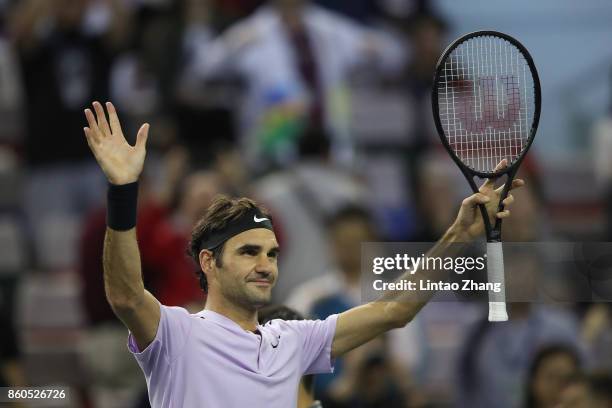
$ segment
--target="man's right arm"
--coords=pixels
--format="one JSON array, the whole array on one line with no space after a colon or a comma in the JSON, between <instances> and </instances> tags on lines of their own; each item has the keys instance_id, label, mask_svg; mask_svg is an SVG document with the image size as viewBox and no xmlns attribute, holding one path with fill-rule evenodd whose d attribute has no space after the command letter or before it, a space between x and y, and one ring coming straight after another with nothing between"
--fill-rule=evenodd
<instances>
[{"instance_id":1,"label":"man's right arm","mask_svg":"<svg viewBox=\"0 0 612 408\"><path fill-rule=\"evenodd\" d=\"M104 245L103 261L106 298L117 316L131 332L140 350L144 350L155 338L160 319L160 304L151 293L145 290L142 278L140 255L137 242L135 228L128 231L117 231L107 228Z\"/></svg>"},{"instance_id":2,"label":"man's right arm","mask_svg":"<svg viewBox=\"0 0 612 408\"><path fill-rule=\"evenodd\" d=\"M104 109L99 102L93 104L95 114L89 109L84 110L89 125L84 130L88 144L109 182L108 223L105 239L103 256L104 278L106 297L114 312L132 333L140 350L146 348L155 338L161 315L160 304L143 286L141 264L136 234L136 212L137 182L143 169L146 152L145 147L149 128L148 124L143 125L138 132L135 146L131 146L124 137L115 108L110 102L106 104L109 120L107 121Z\"/></svg>"}]
</instances>

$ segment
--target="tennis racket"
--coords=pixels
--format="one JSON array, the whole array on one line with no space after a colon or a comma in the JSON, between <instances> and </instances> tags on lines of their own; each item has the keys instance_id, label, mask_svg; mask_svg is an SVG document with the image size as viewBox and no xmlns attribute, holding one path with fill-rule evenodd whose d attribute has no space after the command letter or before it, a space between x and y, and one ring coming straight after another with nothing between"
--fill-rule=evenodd
<instances>
[{"instance_id":1,"label":"tennis racket","mask_svg":"<svg viewBox=\"0 0 612 408\"><path fill-rule=\"evenodd\" d=\"M503 200L507 197L516 173L536 134L541 108L541 94L539 78L532 58L526 48L515 39L503 33L492 31L477 31L463 36L452 43L444 52L437 63L432 94L432 104L435 123L443 144L468 181L475 194L479 190L473 178L495 179L505 174L507 178L502 192L498 212L503 211ZM507 321L503 253L501 234L501 218L491 223L484 205L479 205L485 227L487 242L487 271L489 283L500 283L501 292L489 291L489 321ZM503 159L507 160L507 168L497 167Z\"/></svg>"}]
</instances>

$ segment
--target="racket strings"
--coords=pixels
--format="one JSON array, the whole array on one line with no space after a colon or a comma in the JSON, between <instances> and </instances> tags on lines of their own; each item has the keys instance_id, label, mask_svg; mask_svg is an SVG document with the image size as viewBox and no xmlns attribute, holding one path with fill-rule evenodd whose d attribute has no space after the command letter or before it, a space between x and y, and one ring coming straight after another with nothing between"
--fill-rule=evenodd
<instances>
[{"instance_id":1,"label":"racket strings","mask_svg":"<svg viewBox=\"0 0 612 408\"><path fill-rule=\"evenodd\" d=\"M438 102L440 118L447 140L451 148L462 162L474 170L490 174L502 159L507 159L510 165L517 159L528 144L535 111L534 81L528 64L520 50L508 41L497 37L473 37L458 46L448 57L442 68L438 85Z\"/></svg>"}]
</instances>

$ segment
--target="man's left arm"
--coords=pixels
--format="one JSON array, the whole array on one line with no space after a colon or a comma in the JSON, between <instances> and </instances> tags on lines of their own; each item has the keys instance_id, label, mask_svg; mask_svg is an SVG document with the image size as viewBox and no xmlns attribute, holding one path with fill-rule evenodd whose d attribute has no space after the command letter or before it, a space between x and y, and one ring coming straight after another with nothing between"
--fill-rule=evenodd
<instances>
[{"instance_id":1,"label":"man's left arm","mask_svg":"<svg viewBox=\"0 0 612 408\"><path fill-rule=\"evenodd\" d=\"M408 324L427 302L430 296L410 291L393 291L385 294L378 300L356 307L342 313L338 317L334 339L332 345L332 357L337 357L367 342L385 332L396 328L400 328ZM450 251L456 251L460 243L465 241L465 236L453 226L449 229L432 250L428 252L427 256L431 257L451 255ZM420 270L413 275L408 272L399 279L418 280L425 272ZM430 273L440 274L439 270ZM430 278L437 279L430 275Z\"/></svg>"},{"instance_id":2,"label":"man's left arm","mask_svg":"<svg viewBox=\"0 0 612 408\"><path fill-rule=\"evenodd\" d=\"M403 327L410 322L429 300L433 296L434 292L396 291L389 291L378 300L351 309L338 316L334 338L332 344L331 357L335 358L369 341L382 333L397 328ZM497 212L502 187L495 189L493 180L487 180L480 189L479 193L474 194L463 201L456 220L434 247L427 253L427 257L444 257L457 255L463 246L482 234L484 230L484 224L479 212L479 204L484 204L491 219L508 217L511 213L507 209L502 212ZM418 269L413 275L409 271L399 279L416 281L427 275L428 279L439 280L445 277L446 271ZM524 181L516 178L512 185L512 189L523 186ZM503 203L506 208L513 202L514 198L510 193Z\"/></svg>"}]
</instances>

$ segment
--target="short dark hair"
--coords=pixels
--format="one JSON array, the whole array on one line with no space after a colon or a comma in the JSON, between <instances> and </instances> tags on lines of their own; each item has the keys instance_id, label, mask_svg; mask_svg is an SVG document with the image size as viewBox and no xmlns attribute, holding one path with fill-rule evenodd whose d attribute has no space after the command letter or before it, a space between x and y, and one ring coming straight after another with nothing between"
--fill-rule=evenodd
<instances>
[{"instance_id":1,"label":"short dark hair","mask_svg":"<svg viewBox=\"0 0 612 408\"><path fill-rule=\"evenodd\" d=\"M200 267L199 256L201 249L202 242L213 234L225 228L231 222L241 217L250 210L255 209L259 210L263 215L271 219L269 212L255 201L246 197L238 198L232 198L222 195L218 195L213 200L203 217L197 222L192 231L191 238L187 251L188 255L192 258L198 267L195 273L199 279L201 289L206 293L208 292L208 285L206 276ZM223 267L222 260L225 242L210 250L217 267Z\"/></svg>"},{"instance_id":2,"label":"short dark hair","mask_svg":"<svg viewBox=\"0 0 612 408\"><path fill-rule=\"evenodd\" d=\"M576 350L572 345L560 343L544 345L534 356L528 371L526 393L524 406L527 408L534 408L537 404L533 390L533 382L537 374L544 362L552 356L563 355L568 356L573 362L578 369L581 364L580 356Z\"/></svg>"},{"instance_id":3,"label":"short dark hair","mask_svg":"<svg viewBox=\"0 0 612 408\"><path fill-rule=\"evenodd\" d=\"M269 305L262 308L258 310L258 318L259 322L263 325L270 321L275 319L288 320L304 320L304 317L298 312L286 306L282 305Z\"/></svg>"},{"instance_id":4,"label":"short dark hair","mask_svg":"<svg viewBox=\"0 0 612 408\"><path fill-rule=\"evenodd\" d=\"M348 220L359 220L364 222L368 224L373 227L373 219L369 211L365 207L355 204L346 204L338 209L332 214L328 217L326 221L326 225L331 229L335 227L339 224Z\"/></svg>"}]
</instances>

